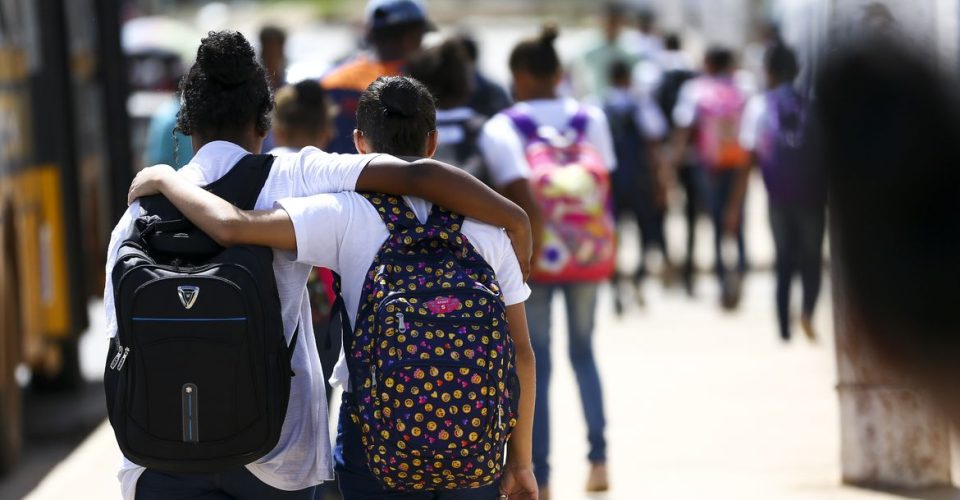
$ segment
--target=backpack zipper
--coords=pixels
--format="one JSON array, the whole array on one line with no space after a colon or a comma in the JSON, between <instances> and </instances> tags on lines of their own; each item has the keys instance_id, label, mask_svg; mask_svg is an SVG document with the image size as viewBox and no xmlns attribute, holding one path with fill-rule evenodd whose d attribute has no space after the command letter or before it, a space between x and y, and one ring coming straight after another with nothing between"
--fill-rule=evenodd
<instances>
[{"instance_id":1,"label":"backpack zipper","mask_svg":"<svg viewBox=\"0 0 960 500\"><path fill-rule=\"evenodd\" d=\"M402 312L398 312L397 315L397 319L399 323L398 331L401 333L405 333L407 330L407 326L405 320L404 313Z\"/></svg>"}]
</instances>

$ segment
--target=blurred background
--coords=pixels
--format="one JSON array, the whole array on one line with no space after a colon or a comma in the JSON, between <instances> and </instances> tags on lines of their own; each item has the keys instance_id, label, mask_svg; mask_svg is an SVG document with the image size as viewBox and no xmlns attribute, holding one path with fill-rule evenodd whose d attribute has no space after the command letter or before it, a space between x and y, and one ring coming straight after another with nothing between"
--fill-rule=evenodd
<instances>
[{"instance_id":1,"label":"blurred background","mask_svg":"<svg viewBox=\"0 0 960 500\"><path fill-rule=\"evenodd\" d=\"M126 190L138 169L156 163L186 164L190 157L189 138L173 135L177 83L193 62L200 38L210 30L233 29L247 35L279 83L323 78L338 62L365 48L364 2L357 0L0 0L0 363L0 498L120 498L115 473L121 459L105 416L101 383L107 346L101 301L106 247L112 227L126 208ZM734 307L720 307L721 287L712 276L715 254L710 217L679 178L667 180L663 252L644 258L636 220L627 216L620 226L619 267L633 270L643 261L649 278L632 287L617 283L601 288L594 346L607 397L610 491L584 494L586 433L567 356L562 307L555 308L554 453L554 499L589 498L960 498L953 486L954 448L946 423L915 390L856 345L857 324L846 319L842 294L831 293L829 242L824 242L824 292L817 310L803 326L810 338L781 339L775 303L775 245L770 229L768 200L759 173L751 174L743 218L746 272ZM630 56L634 95L654 98L669 122L674 109L660 99L671 70L699 72L707 49L721 44L736 54L736 80L746 95L765 91L764 52L776 43L794 48L800 65L796 86L807 94L829 49L872 23L891 23L925 48L938 66L955 74L960 60L960 2L953 0L634 0L618 5L614 42ZM601 106L605 96L592 84L587 54L611 35L611 6L595 0L427 0L426 7L438 29L423 39L428 47L452 35L468 35L476 43L476 72L509 93L512 85L507 59L516 42L536 35L547 20L560 26L558 45L566 70L560 92ZM660 139L667 154L680 156L667 131ZM261 36L269 25L283 37Z\"/></svg>"}]
</instances>

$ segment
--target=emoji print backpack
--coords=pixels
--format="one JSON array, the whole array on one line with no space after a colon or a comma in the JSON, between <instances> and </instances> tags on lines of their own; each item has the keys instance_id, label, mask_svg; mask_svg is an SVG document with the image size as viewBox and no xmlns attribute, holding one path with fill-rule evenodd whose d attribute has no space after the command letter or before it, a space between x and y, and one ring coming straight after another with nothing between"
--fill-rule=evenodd
<instances>
[{"instance_id":1,"label":"emoji print backpack","mask_svg":"<svg viewBox=\"0 0 960 500\"><path fill-rule=\"evenodd\" d=\"M531 116L516 106L506 113L525 140L525 155L531 171L530 180L532 190L544 216L544 241L531 279L543 283L605 281L613 275L615 260L615 225L612 212L611 189L609 173L603 157L585 137L589 117L583 108L574 115L565 131L539 127Z\"/></svg>"},{"instance_id":2,"label":"emoji print backpack","mask_svg":"<svg viewBox=\"0 0 960 500\"><path fill-rule=\"evenodd\" d=\"M388 228L389 235L374 260L363 287L356 326L344 345L357 407L350 417L362 428L362 444L370 470L387 489L403 491L476 488L493 482L500 476L505 457L505 446L516 421L519 386L514 364L514 348L506 319L506 308L493 271L460 231L464 218L435 206L424 225L399 197L365 194Z\"/></svg>"}]
</instances>

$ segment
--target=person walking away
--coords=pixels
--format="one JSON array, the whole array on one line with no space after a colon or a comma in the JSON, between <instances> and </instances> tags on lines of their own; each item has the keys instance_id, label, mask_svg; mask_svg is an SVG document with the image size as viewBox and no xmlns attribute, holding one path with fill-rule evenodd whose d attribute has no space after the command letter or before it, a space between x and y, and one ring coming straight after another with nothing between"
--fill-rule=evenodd
<instances>
[{"instance_id":1,"label":"person walking away","mask_svg":"<svg viewBox=\"0 0 960 500\"><path fill-rule=\"evenodd\" d=\"M635 218L639 231L640 258L637 270L628 277L619 272L614 277L614 305L618 316L623 312L622 294L618 291L624 281L632 282L639 303L643 303L642 282L648 271L648 258L651 251L655 249L661 254L663 264L662 269L666 281L672 273L671 264L664 232L666 195L663 176L660 171L661 163L659 151L660 143L666 136L666 122L658 106L647 96L636 96L632 91L632 80L629 65L619 60L610 67L610 79L613 85L603 108L609 122L618 166L610 175L613 187L614 213L619 226L628 213Z\"/></svg>"},{"instance_id":2,"label":"person walking away","mask_svg":"<svg viewBox=\"0 0 960 500\"><path fill-rule=\"evenodd\" d=\"M636 29L624 31L622 38L624 47L639 60L651 60L656 61L659 57L663 49L663 42L657 31L657 16L655 11L649 8L645 7L636 12Z\"/></svg>"},{"instance_id":3,"label":"person walking away","mask_svg":"<svg viewBox=\"0 0 960 500\"><path fill-rule=\"evenodd\" d=\"M119 476L124 500L207 498L256 499L313 499L316 485L333 478L327 422L327 406L321 383L322 373L314 339L305 287L311 266L274 259L272 270L276 279L284 343L293 342L289 398L276 446L265 455L252 458L250 464L214 473L192 472L184 466L169 470L145 468L125 458ZM266 76L247 40L237 32L214 32L200 42L196 61L181 85L183 104L177 126L191 137L197 153L188 165L174 175L190 185L209 185L231 173L235 165L261 150L262 140L270 126L270 113L273 103ZM476 216L498 226L507 227L523 263L529 243L529 222L521 209L455 167L424 159L410 164L387 155L331 155L312 147L273 158L254 208L271 208L278 199L353 189L406 193L434 200L468 216ZM111 234L106 267L108 278L117 264L121 245L142 223L147 223L136 195L137 187L154 172L175 173L169 166L145 169L131 188L130 207ZM176 403L165 401L161 407L178 409L149 415L177 435L181 425L198 420L180 420L181 377L189 375L185 368L172 373L155 372L162 383L174 387ZM113 280L106 279L104 307L108 335L118 341L130 336L129 317L118 318ZM135 347L105 368L105 379L116 381L118 371L142 364L148 352L158 357L163 351L124 342ZM204 302L214 292L185 287L165 296L173 301L173 311ZM205 436L218 433L218 420L200 418L198 435L198 444L203 445ZM209 235L221 243L230 241L232 226L220 223ZM114 405L111 424L143 406ZM127 378L135 394L148 395L136 389L140 379Z\"/></svg>"},{"instance_id":4,"label":"person walking away","mask_svg":"<svg viewBox=\"0 0 960 500\"><path fill-rule=\"evenodd\" d=\"M307 147L325 148L332 137L332 118L334 109L325 91L312 80L305 80L298 83L285 85L276 92L275 97L276 102L272 129L276 140L276 147L269 152L275 156L297 152Z\"/></svg>"},{"instance_id":5,"label":"person walking away","mask_svg":"<svg viewBox=\"0 0 960 500\"><path fill-rule=\"evenodd\" d=\"M674 144L675 148L667 151L668 155L678 159L679 163L674 173L684 193L684 218L686 225L685 256L681 274L686 293L692 297L695 293L695 258L696 224L703 207L703 202L697 180L696 152L686 145L680 146ZM654 97L667 121L670 136L676 133L676 125L673 119L673 111L676 106L680 92L686 82L698 76L689 57L683 50L682 38L676 32L665 36L665 48L659 59L662 72L657 82ZM670 172L663 172L670 181Z\"/></svg>"},{"instance_id":6,"label":"person walking away","mask_svg":"<svg viewBox=\"0 0 960 500\"><path fill-rule=\"evenodd\" d=\"M673 114L676 129L673 147L674 165L680 164L685 147L693 140L697 154L698 167L696 181L701 187L701 192L710 209L714 229L715 269L721 289L721 306L728 311L739 307L742 279L747 267L747 261L743 230L743 203L748 175L749 153L740 146L739 137L742 116L746 101L746 94L734 81L734 54L724 47L714 47L708 50L705 59L706 74L688 82L682 87ZM735 268L730 269L727 261L731 252L731 247L736 247Z\"/></svg>"},{"instance_id":7,"label":"person walking away","mask_svg":"<svg viewBox=\"0 0 960 500\"><path fill-rule=\"evenodd\" d=\"M794 275L799 273L803 292L800 326L810 340L816 339L812 318L820 291L823 261L822 251L825 228L825 212L826 192L820 169L812 161L807 149L808 102L793 84L800 70L795 53L785 45L779 44L769 48L763 60L769 87L766 93L752 97L745 110L740 140L745 150L752 151L761 171L768 194L770 224L776 251L776 304L780 336L785 342L791 339L790 291Z\"/></svg>"},{"instance_id":8,"label":"person walking away","mask_svg":"<svg viewBox=\"0 0 960 500\"><path fill-rule=\"evenodd\" d=\"M611 87L609 76L609 69L614 62L623 61L631 68L640 60L637 55L628 51L621 42L621 36L624 26L627 21L628 7L620 2L609 2L603 5L603 30L599 39L589 48L585 51L573 68L574 85L578 96L584 97L589 96L601 102L605 99Z\"/></svg>"},{"instance_id":9,"label":"person walking away","mask_svg":"<svg viewBox=\"0 0 960 500\"><path fill-rule=\"evenodd\" d=\"M328 92L338 111L334 120L335 132L329 147L329 152L350 153L356 151L351 137L356 127L356 111L360 94L378 77L400 75L403 71L406 58L420 49L424 34L435 28L427 16L426 8L422 0L369 0L365 12L365 22L370 49L346 60L328 72L321 80L321 84Z\"/></svg>"},{"instance_id":10,"label":"person walking away","mask_svg":"<svg viewBox=\"0 0 960 500\"><path fill-rule=\"evenodd\" d=\"M438 138L438 146L434 158L459 166L472 175L490 185L490 179L478 145L479 135L488 117L479 114L466 104L471 94L471 64L462 43L456 39L450 39L439 45L421 51L415 54L408 60L407 69L410 76L424 84L435 98L437 103L436 115Z\"/></svg>"},{"instance_id":11,"label":"person walking away","mask_svg":"<svg viewBox=\"0 0 960 500\"><path fill-rule=\"evenodd\" d=\"M286 59L285 50L287 34L283 29L276 26L268 25L262 28L259 33L260 49L260 60L267 74L271 91L276 92L286 84ZM273 131L271 129L264 140L264 150L269 151L277 146Z\"/></svg>"},{"instance_id":12,"label":"person walking away","mask_svg":"<svg viewBox=\"0 0 960 500\"><path fill-rule=\"evenodd\" d=\"M590 470L587 485L588 491L605 491L608 487L605 429L606 421L601 384L592 346L598 284L612 277L615 255L614 224L610 206L609 172L617 167L609 126L601 109L556 95L556 87L562 77L562 67L554 45L558 32L548 25L538 37L520 42L512 51L509 62L515 85L518 103L489 120L481 134L480 145L494 182L505 195L525 209L530 217L536 244L535 271L531 279L532 296L527 303L532 344L537 358L537 395L533 442L535 474L541 486L541 498L549 498L550 467L549 462L550 421L549 388L552 363L550 353L552 296L558 292L565 298L569 337L569 356L575 371L588 430ZM568 163L554 158L571 159Z\"/></svg>"},{"instance_id":13,"label":"person walking away","mask_svg":"<svg viewBox=\"0 0 960 500\"><path fill-rule=\"evenodd\" d=\"M350 325L355 325L333 379L345 388L338 433L336 459L341 490L346 500L379 498L461 500L504 498L537 500L537 487L531 464L535 361L527 330L523 302L530 293L506 235L500 228L476 222L417 198L351 193L282 200L274 211L243 213L230 204L167 174L167 180L156 185L194 221L212 232L225 221L238 227L240 242L272 246L293 252L297 260L330 268L342 275ZM408 77L380 77L361 95L355 139L359 152L381 152L404 156L430 156L437 144L433 97L423 85ZM431 460L416 458L427 453Z\"/></svg>"},{"instance_id":14,"label":"person walking away","mask_svg":"<svg viewBox=\"0 0 960 500\"><path fill-rule=\"evenodd\" d=\"M458 38L463 45L470 63L473 79L472 92L467 105L481 116L490 117L512 105L512 99L505 89L500 85L493 81L479 69L479 50L478 43L474 37L468 34L461 34Z\"/></svg>"},{"instance_id":15,"label":"person walking away","mask_svg":"<svg viewBox=\"0 0 960 500\"><path fill-rule=\"evenodd\" d=\"M280 89L286 82L286 59L285 50L287 34L281 27L267 25L263 27L259 33L260 49L260 59L267 73L271 90L276 91Z\"/></svg>"}]
</instances>

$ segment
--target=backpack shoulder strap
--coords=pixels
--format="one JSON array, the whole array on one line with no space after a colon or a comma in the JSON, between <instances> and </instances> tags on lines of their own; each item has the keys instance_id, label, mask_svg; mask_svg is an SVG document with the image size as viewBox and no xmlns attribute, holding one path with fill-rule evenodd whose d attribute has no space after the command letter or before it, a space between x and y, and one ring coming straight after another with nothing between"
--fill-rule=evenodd
<instances>
[{"instance_id":1,"label":"backpack shoulder strap","mask_svg":"<svg viewBox=\"0 0 960 500\"><path fill-rule=\"evenodd\" d=\"M416 227L419 223L415 213L400 197L379 193L358 193L374 206L391 235L395 234L405 229Z\"/></svg>"},{"instance_id":2,"label":"backpack shoulder strap","mask_svg":"<svg viewBox=\"0 0 960 500\"><path fill-rule=\"evenodd\" d=\"M521 134L528 143L536 141L540 139L538 130L539 126L529 114L514 106L503 113L510 119Z\"/></svg>"},{"instance_id":3,"label":"backpack shoulder strap","mask_svg":"<svg viewBox=\"0 0 960 500\"><path fill-rule=\"evenodd\" d=\"M274 161L274 156L266 154L250 154L245 156L233 166L227 174L207 186L208 191L225 199L243 210L252 210L268 177Z\"/></svg>"},{"instance_id":4,"label":"backpack shoulder strap","mask_svg":"<svg viewBox=\"0 0 960 500\"><path fill-rule=\"evenodd\" d=\"M577 141L581 140L586 136L586 132L590 119L586 109L582 105L571 118L568 127L574 131L577 135Z\"/></svg>"},{"instance_id":5,"label":"backpack shoulder strap","mask_svg":"<svg viewBox=\"0 0 960 500\"><path fill-rule=\"evenodd\" d=\"M438 205L434 204L432 207L431 212L427 221L427 225L442 228L448 232L454 234L460 234L465 217L460 214L451 211Z\"/></svg>"}]
</instances>

